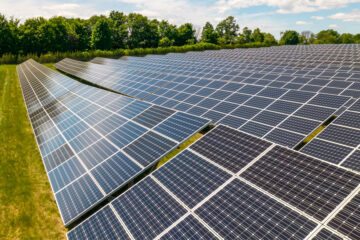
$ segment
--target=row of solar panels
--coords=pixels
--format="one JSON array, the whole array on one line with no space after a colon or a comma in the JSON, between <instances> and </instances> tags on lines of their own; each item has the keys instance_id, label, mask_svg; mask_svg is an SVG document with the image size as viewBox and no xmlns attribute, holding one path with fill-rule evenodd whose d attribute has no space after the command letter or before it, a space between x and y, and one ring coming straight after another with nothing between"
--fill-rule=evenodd
<instances>
[{"instance_id":1,"label":"row of solar panels","mask_svg":"<svg viewBox=\"0 0 360 240\"><path fill-rule=\"evenodd\" d=\"M126 72L125 81L132 75L131 86L133 90L142 92L145 87L152 86L156 94L172 84L178 84L163 98L167 100L154 105L81 84L32 61L19 65L18 71L29 115L62 217L67 226L115 190L132 180L140 172L133 166L142 167L142 171L158 161L161 153L176 146L209 123L206 119L177 111L188 111L175 105L165 108L157 105L172 100L171 95L190 93L185 99L175 99L183 106L187 97L197 96L199 91L205 89L201 101L214 100L219 101L207 110L244 120L245 124L252 122L257 124L253 129L263 126L272 127L263 137L271 141L286 145L283 140L273 140L265 136L274 129L282 131L277 139L288 136L282 132L307 136L281 125L270 123L276 114L286 116L285 121L293 117L300 121L294 125L298 130L309 121L317 122L317 126L325 120L323 111L329 111L328 117L334 114L341 114L325 131L331 132L314 138L303 150L318 140L338 146L332 154L335 158L325 159L328 163L292 150L273 144L266 140L220 125L179 155L86 220L67 234L69 239L124 239L180 238L207 239L216 238L233 239L237 238L254 239L264 238L297 239L311 238L316 239L340 239L344 236L355 240L359 233L359 190L360 176L356 172L345 169L343 165L358 171L358 151L356 131L359 101L354 104L350 97L264 86L245 82L233 82L231 78L219 80L215 77L211 82L202 82L206 73L189 67L193 60L180 60L173 63L190 62L180 68L171 68L167 65L138 69L144 60L162 62L161 57L150 56L145 58L131 58L127 61L115 60L100 66L90 73L79 69L80 62L73 62L66 68L94 80L101 76L103 80L111 79L113 86L117 86L116 75ZM249 113L251 109L259 110L253 117L231 116L232 111L225 112L227 102L245 108L243 113ZM342 147L351 148L346 156L355 156L338 161L337 154ZM309 117L299 115L299 110L306 106L314 109L305 112ZM215 69L212 75L232 76L232 74ZM264 116L270 122L260 122L257 114ZM240 102L227 101L233 95L233 99L246 98ZM198 78L195 82L188 76L196 73ZM182 55L163 56L167 60L173 56L180 59ZM116 149L107 156L108 146ZM152 96L153 91L148 91L146 99ZM196 107L197 102L187 103ZM333 137L332 133L338 133L339 137ZM123 61L130 71L124 69ZM267 106L256 105L268 102ZM225 123L215 119L215 123ZM167 68L168 72L158 71ZM315 156L314 151L307 151ZM95 133L101 137L94 138ZM205 94L209 89L214 91ZM323 120L315 119L322 116ZM101 142L97 147L91 148Z\"/></svg>"},{"instance_id":2,"label":"row of solar panels","mask_svg":"<svg viewBox=\"0 0 360 240\"><path fill-rule=\"evenodd\" d=\"M145 69L139 69L138 61L142 62L149 58L149 63L154 58L158 59L162 57L131 58L126 61L122 60L94 59L102 64L87 63L66 59L58 63L56 67L66 72L94 83L134 96L148 89L144 100L159 105L210 119L216 124L223 124L282 145L294 148L322 124L333 116L341 114L340 118L334 122L337 124L342 121L359 121L356 113L343 112L356 100L351 97L297 90L286 89L275 87L270 87L234 81L235 77L224 80L211 80L204 77L187 77L180 74L176 75L172 73L149 71ZM358 152L353 150L360 144L359 126L346 125L338 126L328 126L324 133L307 145L302 151L324 160L345 166L353 170L359 171L360 164L357 160ZM314 79L310 81L319 81L319 85L329 83L325 80ZM216 74L226 76L226 72ZM352 83L355 87L359 87L358 83ZM134 66L128 68L133 62ZM128 62L124 67L123 62ZM305 79L300 77L294 79ZM337 136L343 134L342 138ZM346 81L336 81L347 83Z\"/></svg>"},{"instance_id":3,"label":"row of solar panels","mask_svg":"<svg viewBox=\"0 0 360 240\"><path fill-rule=\"evenodd\" d=\"M29 116L35 135L63 222L67 226L119 189L127 184L197 132L209 124L209 120L136 100L80 83L47 68L30 59L17 67L19 77Z\"/></svg>"},{"instance_id":4,"label":"row of solar panels","mask_svg":"<svg viewBox=\"0 0 360 240\"><path fill-rule=\"evenodd\" d=\"M300 153L268 142L225 126L219 125L177 156L100 210L68 233L68 239L323 239L357 239L360 234L360 175Z\"/></svg>"}]
</instances>

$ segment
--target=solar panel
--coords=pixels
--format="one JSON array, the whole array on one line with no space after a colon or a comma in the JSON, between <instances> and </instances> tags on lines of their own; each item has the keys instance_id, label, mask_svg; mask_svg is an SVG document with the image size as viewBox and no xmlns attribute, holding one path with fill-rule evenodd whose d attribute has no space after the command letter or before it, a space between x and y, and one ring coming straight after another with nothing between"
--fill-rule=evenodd
<instances>
[{"instance_id":1,"label":"solar panel","mask_svg":"<svg viewBox=\"0 0 360 240\"><path fill-rule=\"evenodd\" d=\"M174 60L175 56L159 58L152 56L143 59L131 58L125 63L119 60L98 60L105 65L103 69L95 64L77 62L72 60L65 60L58 63L60 69L66 65L71 69L70 62L77 65L77 71L85 72L93 77L99 74L121 73L124 78L135 79L131 76L144 75L155 75L152 73L173 74L178 77L171 77L168 82L144 98L147 101L177 110L190 113L210 119L216 124L220 123L237 128L243 127L249 133L263 137L271 132L268 139L282 145L293 147L301 142L304 134L308 134L312 132L332 115L349 100L349 97L330 94L320 94L325 88L319 88L314 93L300 90L290 90L299 88L306 84L333 84L329 87L339 92L350 85L341 83L337 80L333 82L322 79L314 79L307 77L289 77L280 75L259 73L251 74L247 80L233 77L238 73L229 69L217 70L218 65L214 65L208 73L201 75L202 79L188 75L186 69L193 73L198 68L202 69L203 65L196 67L189 65L187 58ZM289 125L283 130L280 125L289 114L302 117L297 119L297 125ZM268 87L274 81L293 81L280 87ZM108 79L98 78L106 87L109 82L119 83L123 80ZM246 119L259 123L260 130L248 128L252 127L255 123L245 123ZM141 70L125 70L125 67L135 68L141 64L145 64ZM282 140L280 136L286 136L291 141L290 145L287 140ZM296 71L299 75L308 73L308 71ZM241 80L241 84L233 82Z\"/></svg>"},{"instance_id":2,"label":"solar panel","mask_svg":"<svg viewBox=\"0 0 360 240\"><path fill-rule=\"evenodd\" d=\"M270 143L259 139L255 137L250 137L245 134L229 128L220 125L212 131L204 136L201 141L197 142L191 146L191 150L192 149L200 153L211 160L231 171L235 173L239 171L243 167L257 157L271 145ZM254 144L256 147L255 149Z\"/></svg>"},{"instance_id":3,"label":"solar panel","mask_svg":"<svg viewBox=\"0 0 360 240\"><path fill-rule=\"evenodd\" d=\"M325 228L324 228L313 238L311 239L316 240L341 240L344 239L331 232Z\"/></svg>"},{"instance_id":4,"label":"solar panel","mask_svg":"<svg viewBox=\"0 0 360 240\"><path fill-rule=\"evenodd\" d=\"M354 197L352 198L350 202L346 204L342 210L328 223L329 226L333 228L352 239L357 239L360 235L360 193L359 193Z\"/></svg>"},{"instance_id":5,"label":"solar panel","mask_svg":"<svg viewBox=\"0 0 360 240\"><path fill-rule=\"evenodd\" d=\"M360 178L357 174L352 174L342 169L282 147L276 146L240 175L244 178L298 208L319 220L323 220L328 215L349 195L360 182Z\"/></svg>"},{"instance_id":6,"label":"solar panel","mask_svg":"<svg viewBox=\"0 0 360 240\"><path fill-rule=\"evenodd\" d=\"M69 232L68 239L85 239L96 234L98 230L93 230L97 223L93 219L100 216L99 212L112 210L117 218L112 222L105 223L107 228L119 228L120 234L125 230L129 236L135 239L146 239L150 238L173 239L183 238L209 239L221 237L225 239L256 239L263 238L304 239L312 236L316 239L322 239L325 230L314 231L321 226L320 221L327 218L343 204L358 187L360 182L360 175L280 146L276 146L260 139L231 128L219 125L192 145L146 178ZM220 143L224 144L222 149L235 150L240 147L252 160L248 161L239 175L222 164L219 160L231 156L212 148ZM246 159L244 154L236 159ZM106 216L100 221L108 221ZM218 144L205 144L210 142ZM335 237L334 233L327 231Z\"/></svg>"},{"instance_id":7,"label":"solar panel","mask_svg":"<svg viewBox=\"0 0 360 240\"><path fill-rule=\"evenodd\" d=\"M257 190L251 187L237 179L235 179L194 212L225 239L253 239L274 238L291 239L289 238L301 239L305 238L315 227L315 223Z\"/></svg>"},{"instance_id":8,"label":"solar panel","mask_svg":"<svg viewBox=\"0 0 360 240\"><path fill-rule=\"evenodd\" d=\"M360 112L356 112L358 102L353 102L347 110L346 109L328 126L318 135L304 147L301 151L310 155L315 156L326 161L332 162L359 172L360 167L360 163L358 160L358 151L357 149L360 143L360 125L356 123L360 122L359 116Z\"/></svg>"},{"instance_id":9,"label":"solar panel","mask_svg":"<svg viewBox=\"0 0 360 240\"><path fill-rule=\"evenodd\" d=\"M219 239L216 237L192 215L190 215L187 217L179 223L162 237L159 239L187 239L212 240Z\"/></svg>"},{"instance_id":10,"label":"solar panel","mask_svg":"<svg viewBox=\"0 0 360 240\"><path fill-rule=\"evenodd\" d=\"M209 120L199 118L192 115L183 113L135 100L110 92L80 84L33 61L30 60L18 66L19 76L30 118L38 144L63 221L68 226L115 191L119 189L147 169L155 164L164 156L194 134L209 124Z\"/></svg>"}]
</instances>

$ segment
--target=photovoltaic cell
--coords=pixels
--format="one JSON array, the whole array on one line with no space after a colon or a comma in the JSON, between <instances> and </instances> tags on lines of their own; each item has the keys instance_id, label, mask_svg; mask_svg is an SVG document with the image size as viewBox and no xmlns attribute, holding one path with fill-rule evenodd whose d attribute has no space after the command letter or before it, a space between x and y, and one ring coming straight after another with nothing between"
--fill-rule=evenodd
<instances>
[{"instance_id":1,"label":"photovoltaic cell","mask_svg":"<svg viewBox=\"0 0 360 240\"><path fill-rule=\"evenodd\" d=\"M339 145L334 143L328 142L315 138L310 142L305 145L300 151L302 152L321 159L332 163L337 164L341 162L352 150L351 148Z\"/></svg>"},{"instance_id":2,"label":"photovoltaic cell","mask_svg":"<svg viewBox=\"0 0 360 240\"><path fill-rule=\"evenodd\" d=\"M113 191L117 189L125 183L130 179L137 175L142 169L142 168L137 165L121 152L114 155L101 164L91 172L104 191L108 194Z\"/></svg>"},{"instance_id":3,"label":"photovoltaic cell","mask_svg":"<svg viewBox=\"0 0 360 240\"><path fill-rule=\"evenodd\" d=\"M360 129L360 114L355 112L347 111L346 111L333 122L336 124L342 125L346 126Z\"/></svg>"},{"instance_id":4,"label":"photovoltaic cell","mask_svg":"<svg viewBox=\"0 0 360 240\"><path fill-rule=\"evenodd\" d=\"M295 112L294 115L306 118L320 121L324 121L328 119L335 111L334 109L329 108L325 108L316 106L308 105L304 105L304 106Z\"/></svg>"},{"instance_id":5,"label":"photovoltaic cell","mask_svg":"<svg viewBox=\"0 0 360 240\"><path fill-rule=\"evenodd\" d=\"M194 216L190 215L187 217L174 227L167 232L161 239L165 240L166 239L189 239L208 240L213 240L217 239L212 233L197 220Z\"/></svg>"},{"instance_id":6,"label":"photovoltaic cell","mask_svg":"<svg viewBox=\"0 0 360 240\"><path fill-rule=\"evenodd\" d=\"M360 193L358 193L350 202L346 204L344 208L330 221L328 225L343 234L351 239L355 240L359 238L360 234Z\"/></svg>"},{"instance_id":7,"label":"photovoltaic cell","mask_svg":"<svg viewBox=\"0 0 360 240\"><path fill-rule=\"evenodd\" d=\"M324 228L313 238L311 239L314 240L341 240L344 239L331 232L325 228Z\"/></svg>"},{"instance_id":8,"label":"photovoltaic cell","mask_svg":"<svg viewBox=\"0 0 360 240\"><path fill-rule=\"evenodd\" d=\"M68 233L68 239L105 239L109 240L126 239L124 240L130 239L126 232L117 219L114 213L109 206L103 207L103 209L87 219L87 221L82 224Z\"/></svg>"},{"instance_id":9,"label":"photovoltaic cell","mask_svg":"<svg viewBox=\"0 0 360 240\"><path fill-rule=\"evenodd\" d=\"M272 130L272 127L258 123L250 121L249 121L240 128L240 130L250 134L254 135L258 137L262 137Z\"/></svg>"},{"instance_id":10,"label":"photovoltaic cell","mask_svg":"<svg viewBox=\"0 0 360 240\"><path fill-rule=\"evenodd\" d=\"M91 179L91 177L87 174L71 184L67 187L55 194L56 201L62 216L64 223L68 223L72 221L84 211L97 202L103 198L104 196L99 189Z\"/></svg>"},{"instance_id":11,"label":"photovoltaic cell","mask_svg":"<svg viewBox=\"0 0 360 240\"><path fill-rule=\"evenodd\" d=\"M123 150L139 163L145 167L152 163L157 159L159 159L171 150L177 145L176 143L153 132L149 132L144 135L126 147L126 148Z\"/></svg>"},{"instance_id":12,"label":"photovoltaic cell","mask_svg":"<svg viewBox=\"0 0 360 240\"><path fill-rule=\"evenodd\" d=\"M351 154L341 165L341 166L349 168L353 170L358 171L360 172L360 150L357 150Z\"/></svg>"},{"instance_id":13,"label":"photovoltaic cell","mask_svg":"<svg viewBox=\"0 0 360 240\"><path fill-rule=\"evenodd\" d=\"M207 134L202 138L190 147L194 150L213 161L231 171L235 173L239 171L243 167L254 159L269 147L272 143L267 142L232 129L220 125Z\"/></svg>"},{"instance_id":14,"label":"photovoltaic cell","mask_svg":"<svg viewBox=\"0 0 360 240\"><path fill-rule=\"evenodd\" d=\"M311 104L328 107L337 108L341 107L344 104L349 100L349 97L332 95L320 94L316 96L308 103Z\"/></svg>"},{"instance_id":15,"label":"photovoltaic cell","mask_svg":"<svg viewBox=\"0 0 360 240\"><path fill-rule=\"evenodd\" d=\"M319 220L322 220L352 192L360 182L360 176L345 170L315 159L282 147L276 146L244 172L240 175L249 181L289 203Z\"/></svg>"},{"instance_id":16,"label":"photovoltaic cell","mask_svg":"<svg viewBox=\"0 0 360 240\"><path fill-rule=\"evenodd\" d=\"M218 187L231 177L231 175L219 169L210 163L209 163L190 151L185 150L160 169L154 173L154 177L155 177L189 207L192 208L206 197Z\"/></svg>"},{"instance_id":17,"label":"photovoltaic cell","mask_svg":"<svg viewBox=\"0 0 360 240\"><path fill-rule=\"evenodd\" d=\"M139 183L130 190L112 202L112 204L119 215L135 239L152 239L159 234L182 216L186 213L186 210L164 190L158 185L151 178L147 178Z\"/></svg>"},{"instance_id":18,"label":"photovoltaic cell","mask_svg":"<svg viewBox=\"0 0 360 240\"><path fill-rule=\"evenodd\" d=\"M185 113L181 113L179 112L175 114L170 118L166 120L156 127L153 129L178 141L179 142L181 142L185 140L195 132L209 124L209 120L201 118L196 117Z\"/></svg>"},{"instance_id":19,"label":"photovoltaic cell","mask_svg":"<svg viewBox=\"0 0 360 240\"><path fill-rule=\"evenodd\" d=\"M225 239L272 239L276 238L281 239L303 239L316 227L315 223L257 190L249 186L237 179L235 179L216 194L199 208L194 212Z\"/></svg>"},{"instance_id":20,"label":"photovoltaic cell","mask_svg":"<svg viewBox=\"0 0 360 240\"><path fill-rule=\"evenodd\" d=\"M143 112L133 119L136 122L140 123L145 126L149 128L151 128L155 126L167 118L174 113L174 111L169 109L164 108L157 106L153 106Z\"/></svg>"},{"instance_id":21,"label":"photovoltaic cell","mask_svg":"<svg viewBox=\"0 0 360 240\"><path fill-rule=\"evenodd\" d=\"M285 146L292 148L294 147L302 141L305 137L304 135L299 134L276 128L270 132L265 136L266 139L272 142Z\"/></svg>"},{"instance_id":22,"label":"photovoltaic cell","mask_svg":"<svg viewBox=\"0 0 360 240\"><path fill-rule=\"evenodd\" d=\"M356 147L360 144L360 130L353 129L335 125L329 125L326 129L321 132L317 137L323 139L342 144L349 146Z\"/></svg>"},{"instance_id":23,"label":"photovoltaic cell","mask_svg":"<svg viewBox=\"0 0 360 240\"><path fill-rule=\"evenodd\" d=\"M293 116L290 116L290 117L280 124L279 127L285 129L303 134L308 135L316 129L316 128L322 123L317 121L306 119Z\"/></svg>"}]
</instances>

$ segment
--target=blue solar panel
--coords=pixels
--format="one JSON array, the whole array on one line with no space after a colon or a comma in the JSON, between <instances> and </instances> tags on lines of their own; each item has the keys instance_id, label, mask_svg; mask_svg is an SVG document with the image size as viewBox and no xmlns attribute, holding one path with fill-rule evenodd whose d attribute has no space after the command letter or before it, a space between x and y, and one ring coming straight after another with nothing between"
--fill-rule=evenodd
<instances>
[{"instance_id":1,"label":"blue solar panel","mask_svg":"<svg viewBox=\"0 0 360 240\"><path fill-rule=\"evenodd\" d=\"M152 239L159 234L186 213L186 210L164 190L158 185L151 178L147 178L135 186L130 190L112 202L112 204L119 215L135 239Z\"/></svg>"},{"instance_id":2,"label":"blue solar panel","mask_svg":"<svg viewBox=\"0 0 360 240\"><path fill-rule=\"evenodd\" d=\"M222 184L231 177L231 175L219 169L195 154L187 150L185 150L160 169L153 174L158 180L189 207L192 208L201 201Z\"/></svg>"}]
</instances>

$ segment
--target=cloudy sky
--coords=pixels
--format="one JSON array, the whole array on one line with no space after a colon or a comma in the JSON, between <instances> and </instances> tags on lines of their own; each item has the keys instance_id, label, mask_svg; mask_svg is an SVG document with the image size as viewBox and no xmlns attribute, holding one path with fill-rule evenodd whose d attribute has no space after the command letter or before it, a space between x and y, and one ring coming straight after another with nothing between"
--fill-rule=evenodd
<instances>
[{"instance_id":1,"label":"cloudy sky","mask_svg":"<svg viewBox=\"0 0 360 240\"><path fill-rule=\"evenodd\" d=\"M251 28L260 27L263 31L272 32L277 38L282 30L293 29L298 31L309 30L315 33L323 29L333 28L340 32L360 33L360 0L192 0L104 0L100 1L90 0L69 0L65 1L53 0L0 0L0 13L18 18L22 20L31 17L40 16L49 17L59 15L67 17L76 17L87 18L95 14L107 14L112 10L118 10L126 13L135 12L141 13L151 18L166 19L172 23L179 24L191 22L199 29L207 20L215 24L227 16L231 15L236 17L237 21L241 28L247 26Z\"/></svg>"}]
</instances>

